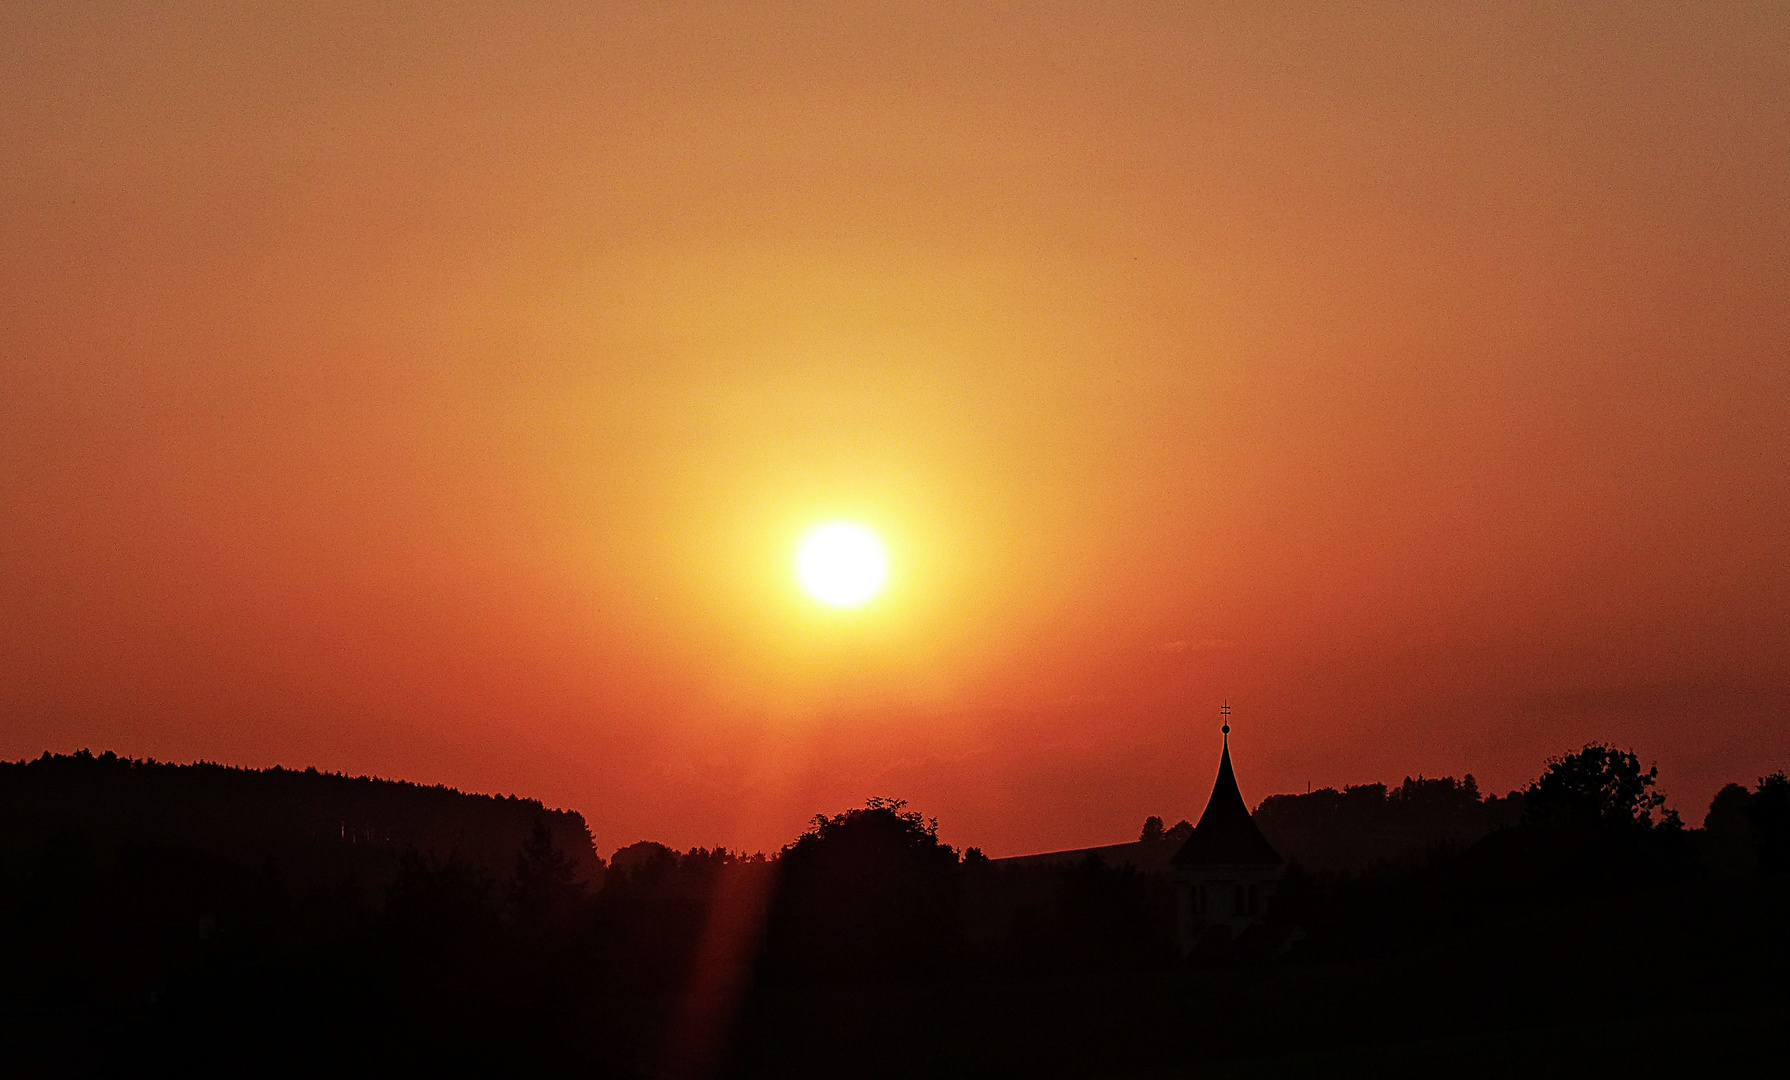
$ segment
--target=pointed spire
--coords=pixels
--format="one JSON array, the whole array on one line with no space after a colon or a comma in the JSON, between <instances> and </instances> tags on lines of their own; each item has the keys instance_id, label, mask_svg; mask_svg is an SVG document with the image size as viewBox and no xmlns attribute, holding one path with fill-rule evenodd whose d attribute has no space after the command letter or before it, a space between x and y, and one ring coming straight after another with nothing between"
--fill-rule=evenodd
<instances>
[{"instance_id":1,"label":"pointed spire","mask_svg":"<svg viewBox=\"0 0 1790 1080\"><path fill-rule=\"evenodd\" d=\"M1178 864L1277 865L1284 862L1255 825L1238 787L1228 749L1229 717L1228 699L1220 711L1226 721L1221 728L1223 742L1218 772L1208 803L1193 833L1172 860Z\"/></svg>"},{"instance_id":2,"label":"pointed spire","mask_svg":"<svg viewBox=\"0 0 1790 1080\"><path fill-rule=\"evenodd\" d=\"M1221 759L1214 786L1206 808L1200 820L1202 824L1208 820L1217 817L1248 819L1250 815L1236 780L1229 752L1227 739L1221 754Z\"/></svg>"}]
</instances>

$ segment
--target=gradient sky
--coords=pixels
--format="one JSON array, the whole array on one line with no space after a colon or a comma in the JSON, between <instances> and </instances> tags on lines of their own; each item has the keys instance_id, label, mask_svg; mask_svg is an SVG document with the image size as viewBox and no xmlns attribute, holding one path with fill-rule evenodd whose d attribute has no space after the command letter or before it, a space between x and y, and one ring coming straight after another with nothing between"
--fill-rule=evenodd
<instances>
[{"instance_id":1,"label":"gradient sky","mask_svg":"<svg viewBox=\"0 0 1790 1080\"><path fill-rule=\"evenodd\" d=\"M1216 767L1218 703L1230 699L1243 794L1471 771L1496 792L1533 779L1546 757L1600 738L1636 749L1693 823L1719 785L1790 765L1790 17L1783 4L622 4L44 3L0 6L0 757L91 747L165 759L324 768L531 795L585 812L602 852L632 841L776 848L813 815L891 794L940 819L945 840L1004 854L1133 838L1145 814L1197 817ZM864 521L889 543L892 587L874 606L843 614L804 601L789 568L801 529L832 516Z\"/></svg>"}]
</instances>

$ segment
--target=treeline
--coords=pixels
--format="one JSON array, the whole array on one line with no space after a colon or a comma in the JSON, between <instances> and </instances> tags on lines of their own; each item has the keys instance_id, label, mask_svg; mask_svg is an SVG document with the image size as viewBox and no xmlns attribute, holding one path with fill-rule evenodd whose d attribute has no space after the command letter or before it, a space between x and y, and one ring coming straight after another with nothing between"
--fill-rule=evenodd
<instances>
[{"instance_id":1,"label":"treeline","mask_svg":"<svg viewBox=\"0 0 1790 1080\"><path fill-rule=\"evenodd\" d=\"M1496 830L1519 824L1524 814L1524 794L1516 791L1504 797L1482 797L1472 774L1461 779L1408 777L1395 788L1379 782L1266 797L1253 813L1258 827L1284 857L1313 873L1361 871L1378 864L1398 864L1420 860L1442 851L1461 850Z\"/></svg>"},{"instance_id":2,"label":"treeline","mask_svg":"<svg viewBox=\"0 0 1790 1080\"><path fill-rule=\"evenodd\" d=\"M360 888L352 878L306 888L272 862L186 847L61 832L0 868L0 1035L16 1075L359 1074L705 1075L733 1060L764 1026L738 1024L756 1005L841 984L1166 969L1170 964L1167 884L1092 862L1065 872L1003 873L972 852L965 860L898 801L873 800L869 806L824 819L775 856L636 844L595 887L540 820L501 872L458 855L399 852L381 889ZM774 1058L793 1048L778 1038L765 1053Z\"/></svg>"},{"instance_id":3,"label":"treeline","mask_svg":"<svg viewBox=\"0 0 1790 1080\"><path fill-rule=\"evenodd\" d=\"M1656 790L1657 768L1642 769L1634 753L1595 743L1576 753L1554 758L1535 783L1502 796L1481 796L1474 777L1407 778L1396 787L1375 783L1268 796L1254 810L1254 821L1280 853L1303 872L1321 875L1355 874L1443 860L1463 853L1494 834L1526 824L1568 829L1589 824L1662 830L1694 848L1702 869L1721 877L1746 877L1762 866L1777 873L1790 861L1790 785L1782 771L1759 778L1752 791L1738 782L1725 785L1711 801L1704 830L1686 830L1676 811L1664 809L1665 797Z\"/></svg>"},{"instance_id":4,"label":"treeline","mask_svg":"<svg viewBox=\"0 0 1790 1080\"><path fill-rule=\"evenodd\" d=\"M1089 857L1069 866L997 864L939 841L936 823L889 798L826 816L772 856L641 843L618 853L600 880L581 871L589 840L557 833L539 812L502 863L411 846L395 852L384 889L299 882L270 860L206 846L151 841L99 818L104 842L65 829L11 855L0 874L0 1035L12 1075L361 1074L704 1076L1072 1076L1203 1070L1272 1053L1319 1054L1380 1043L1478 1037L1473 1057L1435 1065L1462 1076L1493 1060L1483 1033L1544 1024L1648 1021L1666 1034L1688 1008L1720 1011L1730 1047L1775 1038L1786 1000L1786 782L1781 774L1722 790L1707 830L1689 830L1661 810L1654 774L1627 752L1597 745L1554 760L1518 798L1481 799L1470 781L1414 779L1376 795L1292 796L1312 830L1337 828L1324 814L1347 814L1397 840L1367 847L1366 869L1292 870L1260 930L1180 956L1174 937L1175 882ZM124 768L101 757L71 767L70 775ZM1656 1035L1656 1061L1674 1061L1669 1034ZM179 775L214 782L210 767Z\"/></svg>"},{"instance_id":5,"label":"treeline","mask_svg":"<svg viewBox=\"0 0 1790 1080\"><path fill-rule=\"evenodd\" d=\"M1337 834L1356 822L1371 840L1332 848L1328 862L1301 863L1297 847L1273 918L1309 932L1308 954L1359 952L1573 908L1614 911L1648 894L1732 896L1736 886L1782 892L1784 866L1771 856L1790 842L1790 816L1776 812L1790 786L1782 772L1761 778L1753 793L1736 783L1723 789L1711 810L1718 829L1688 830L1656 788L1657 768L1644 768L1630 751L1596 743L1552 759L1535 782L1502 798L1479 799L1471 780L1408 780L1393 792L1356 798L1308 795L1267 799L1257 817L1268 827L1270 804L1294 844ZM1660 926L1658 944L1684 940L1685 926ZM1722 825L1724 805L1744 826Z\"/></svg>"},{"instance_id":6,"label":"treeline","mask_svg":"<svg viewBox=\"0 0 1790 1080\"><path fill-rule=\"evenodd\" d=\"M300 890L352 884L377 891L390 881L405 855L473 863L498 876L511 872L524 842L537 827L544 828L587 884L599 884L602 867L580 813L548 809L535 799L467 794L450 788L308 770L236 768L205 762L181 765L83 751L20 762L0 762L0 867L59 838L75 838L100 858L124 848L174 848L270 869Z\"/></svg>"},{"instance_id":7,"label":"treeline","mask_svg":"<svg viewBox=\"0 0 1790 1080\"><path fill-rule=\"evenodd\" d=\"M1706 843L1718 867L1737 877L1760 871L1780 875L1790 870L1790 781L1782 771L1760 779L1752 791L1737 783L1726 784L1712 800L1705 823Z\"/></svg>"}]
</instances>

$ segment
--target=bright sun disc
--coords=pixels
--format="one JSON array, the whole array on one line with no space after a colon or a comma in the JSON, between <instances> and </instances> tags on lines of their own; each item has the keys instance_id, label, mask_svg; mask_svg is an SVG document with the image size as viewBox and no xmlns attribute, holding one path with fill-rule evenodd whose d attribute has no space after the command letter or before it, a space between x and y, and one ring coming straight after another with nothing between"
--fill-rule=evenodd
<instances>
[{"instance_id":1,"label":"bright sun disc","mask_svg":"<svg viewBox=\"0 0 1790 1080\"><path fill-rule=\"evenodd\" d=\"M815 600L834 607L856 607L872 599L882 590L887 576L887 558L883 547L876 535L863 526L845 522L835 522L818 526L809 531L801 541L796 558L796 573L802 588Z\"/></svg>"}]
</instances>

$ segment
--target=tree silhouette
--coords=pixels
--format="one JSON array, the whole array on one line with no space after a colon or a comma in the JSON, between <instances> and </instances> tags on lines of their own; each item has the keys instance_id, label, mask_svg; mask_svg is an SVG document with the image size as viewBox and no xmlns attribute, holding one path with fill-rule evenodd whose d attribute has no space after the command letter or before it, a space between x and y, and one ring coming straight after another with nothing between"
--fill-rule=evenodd
<instances>
[{"instance_id":1,"label":"tree silhouette","mask_svg":"<svg viewBox=\"0 0 1790 1080\"><path fill-rule=\"evenodd\" d=\"M1662 806L1666 797L1654 790L1657 777L1657 765L1643 772L1634 753L1601 744L1590 744L1575 753L1549 759L1546 771L1526 790L1525 821L1542 824L1594 824L1609 827L1653 827L1653 812Z\"/></svg>"},{"instance_id":2,"label":"tree silhouette","mask_svg":"<svg viewBox=\"0 0 1790 1080\"><path fill-rule=\"evenodd\" d=\"M1737 783L1730 783L1723 786L1712 800L1705 821L1704 829L1713 835L1746 836L1750 829L1747 810L1751 797L1745 786Z\"/></svg>"},{"instance_id":3,"label":"tree silhouette","mask_svg":"<svg viewBox=\"0 0 1790 1080\"><path fill-rule=\"evenodd\" d=\"M1768 873L1781 873L1790 869L1790 779L1781 771L1759 779L1756 790L1746 804L1745 813L1751 828L1761 871Z\"/></svg>"},{"instance_id":4,"label":"tree silhouette","mask_svg":"<svg viewBox=\"0 0 1790 1080\"><path fill-rule=\"evenodd\" d=\"M956 943L959 890L957 853L937 839L935 823L905 809L902 799L871 798L864 807L831 817L818 815L807 832L784 850L779 860L780 880L770 928L771 951L786 969L808 974L889 974L924 971L940 963Z\"/></svg>"},{"instance_id":5,"label":"tree silhouette","mask_svg":"<svg viewBox=\"0 0 1790 1080\"><path fill-rule=\"evenodd\" d=\"M578 880L576 864L555 842L545 821L537 821L523 845L509 893L511 913L520 924L542 926L556 923L567 917L584 897L584 890Z\"/></svg>"}]
</instances>

